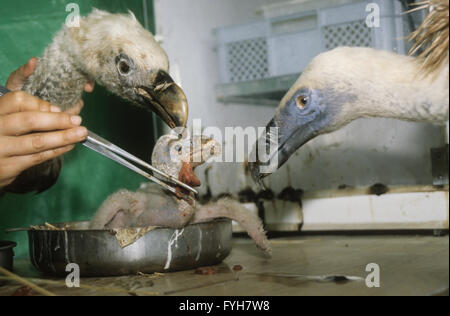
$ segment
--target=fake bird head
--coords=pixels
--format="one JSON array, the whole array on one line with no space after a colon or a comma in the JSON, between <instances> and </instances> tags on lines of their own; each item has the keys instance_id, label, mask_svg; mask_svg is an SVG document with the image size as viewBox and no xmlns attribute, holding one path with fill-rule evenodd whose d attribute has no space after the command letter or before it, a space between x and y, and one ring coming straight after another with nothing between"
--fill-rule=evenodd
<instances>
[{"instance_id":1,"label":"fake bird head","mask_svg":"<svg viewBox=\"0 0 450 316\"><path fill-rule=\"evenodd\" d=\"M222 152L221 145L214 139L204 136L189 136L186 134L181 134L171 133L171 134L160 137L155 145L152 156L152 162L153 166L169 175L182 181L191 186L200 186L200 182L196 177L193 171L196 167L205 163L212 158L220 156Z\"/></svg>"},{"instance_id":2,"label":"fake bird head","mask_svg":"<svg viewBox=\"0 0 450 316\"><path fill-rule=\"evenodd\" d=\"M272 167L265 173L261 173L262 160L259 155L256 162L249 165L253 177L257 182L283 165L295 151L316 136L337 130L358 118L371 117L383 117L414 121L422 121L441 124L448 120L449 110L448 32L448 1L434 0L429 3L446 3L446 10L436 6L433 19L440 21L429 36L439 42L430 41L429 47L434 47L435 51L427 49L429 56L417 57L404 56L390 52L358 47L342 47L320 54L310 63L299 78L282 99L273 118L269 123L264 138L257 144L263 144L263 152L267 153L266 162L270 160ZM419 36L423 41L423 36L419 32ZM435 16L440 13L440 20Z\"/></svg>"},{"instance_id":3,"label":"fake bird head","mask_svg":"<svg viewBox=\"0 0 450 316\"><path fill-rule=\"evenodd\" d=\"M97 82L113 93L133 103L153 111L157 114L172 128L186 125L188 114L188 104L184 93L168 74L169 68L168 57L150 32L143 28L132 13L126 14L113 14L95 9L86 18L81 18L79 27L64 27L61 36L56 38L55 41L66 41L58 45L59 49L67 49L74 63L89 79Z\"/></svg>"},{"instance_id":4,"label":"fake bird head","mask_svg":"<svg viewBox=\"0 0 450 316\"><path fill-rule=\"evenodd\" d=\"M152 34L141 26L133 14L113 14L95 9L86 17L80 18L78 25L64 25L39 59L36 69L21 89L59 107L64 111L70 110L82 97L87 81L97 82L111 92L124 99L156 113L172 128L185 126L188 118L188 104L184 93L168 74L169 64L167 55L154 38ZM25 171L6 190L13 193L40 192L45 191L55 183L59 175L62 164L60 157Z\"/></svg>"}]
</instances>

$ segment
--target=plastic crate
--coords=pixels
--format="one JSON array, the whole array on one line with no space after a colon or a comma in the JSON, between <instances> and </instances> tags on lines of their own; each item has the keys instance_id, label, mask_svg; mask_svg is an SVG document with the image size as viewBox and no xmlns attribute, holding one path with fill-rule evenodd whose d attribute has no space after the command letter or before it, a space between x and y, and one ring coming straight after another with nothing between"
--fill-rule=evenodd
<instances>
[{"instance_id":1,"label":"plastic crate","mask_svg":"<svg viewBox=\"0 0 450 316\"><path fill-rule=\"evenodd\" d=\"M297 12L284 16L277 16L246 24L220 28L215 31L217 42L220 72L220 83L225 84L251 81L300 73L317 54L341 46L354 46L371 47L405 53L405 34L410 33L405 24L400 1L380 1L360 1L333 7L321 7L313 10ZM369 28L366 24L367 13L366 8L369 3L377 3L380 9L381 27Z\"/></svg>"}]
</instances>

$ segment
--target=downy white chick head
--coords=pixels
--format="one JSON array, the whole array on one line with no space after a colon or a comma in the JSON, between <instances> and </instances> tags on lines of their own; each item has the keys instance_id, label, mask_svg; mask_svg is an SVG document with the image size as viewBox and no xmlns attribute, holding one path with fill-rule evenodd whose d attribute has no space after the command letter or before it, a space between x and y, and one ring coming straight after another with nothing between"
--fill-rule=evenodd
<instances>
[{"instance_id":1,"label":"downy white chick head","mask_svg":"<svg viewBox=\"0 0 450 316\"><path fill-rule=\"evenodd\" d=\"M70 39L64 38L68 43L66 45L77 65L88 77L102 85L115 94L131 102L149 109L155 112L172 128L186 125L188 114L188 107L186 98L181 88L176 85L168 73L169 69L169 64L167 55L157 42L152 34L141 25L131 11L127 14L113 14L95 9L86 18L80 18L80 27L65 27Z\"/></svg>"}]
</instances>

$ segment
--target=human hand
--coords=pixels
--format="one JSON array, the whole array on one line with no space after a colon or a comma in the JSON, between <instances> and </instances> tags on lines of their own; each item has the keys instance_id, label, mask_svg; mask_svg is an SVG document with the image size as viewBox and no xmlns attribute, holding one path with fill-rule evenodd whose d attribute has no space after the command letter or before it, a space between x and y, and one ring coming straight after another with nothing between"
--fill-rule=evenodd
<instances>
[{"instance_id":1,"label":"human hand","mask_svg":"<svg viewBox=\"0 0 450 316\"><path fill-rule=\"evenodd\" d=\"M64 113L58 108L42 100L20 91L28 78L32 75L37 66L38 60L33 57L26 63L10 74L6 86L12 92L0 98L0 190L4 187L13 182L20 173L36 165L59 156L73 149L75 143L83 141L87 135L87 131L84 127L80 127L81 119L78 115L82 109L84 104L81 99L70 109ZM92 92L94 88L94 83L90 81L84 87L85 92Z\"/></svg>"},{"instance_id":2,"label":"human hand","mask_svg":"<svg viewBox=\"0 0 450 316\"><path fill-rule=\"evenodd\" d=\"M61 113L60 109L45 101L21 91L14 91L0 97L0 189L10 184L25 170L66 153L74 148L74 144L83 141L87 136L87 129L81 126L81 117L68 113ZM82 100L74 108L74 114L82 108ZM13 81L13 85L18 83Z\"/></svg>"}]
</instances>

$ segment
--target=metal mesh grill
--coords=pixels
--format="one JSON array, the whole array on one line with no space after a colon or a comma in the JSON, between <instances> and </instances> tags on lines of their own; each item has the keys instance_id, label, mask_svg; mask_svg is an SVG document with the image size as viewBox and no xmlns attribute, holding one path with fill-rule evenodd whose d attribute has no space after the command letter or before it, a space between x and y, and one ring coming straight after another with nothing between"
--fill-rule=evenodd
<instances>
[{"instance_id":1,"label":"metal mesh grill","mask_svg":"<svg viewBox=\"0 0 450 316\"><path fill-rule=\"evenodd\" d=\"M267 77L269 72L268 61L267 43L265 38L259 38L255 39L247 40L236 42L234 42L227 45L227 53L228 57L227 66L229 73L229 78L230 82L237 82L261 79Z\"/></svg>"},{"instance_id":2,"label":"metal mesh grill","mask_svg":"<svg viewBox=\"0 0 450 316\"><path fill-rule=\"evenodd\" d=\"M370 28L362 21L356 21L340 24L324 26L322 30L322 35L324 42L326 50L330 50L340 46L364 47L368 47L372 46L372 33Z\"/></svg>"}]
</instances>

